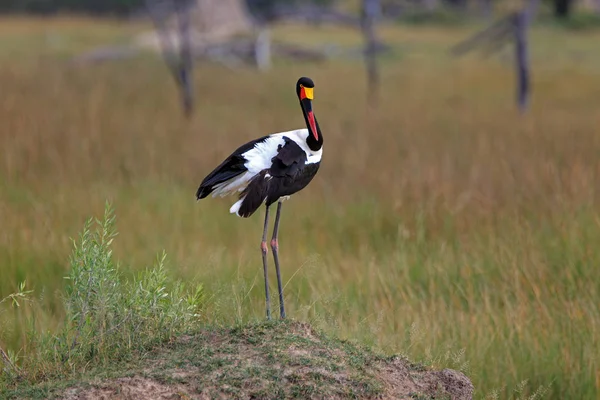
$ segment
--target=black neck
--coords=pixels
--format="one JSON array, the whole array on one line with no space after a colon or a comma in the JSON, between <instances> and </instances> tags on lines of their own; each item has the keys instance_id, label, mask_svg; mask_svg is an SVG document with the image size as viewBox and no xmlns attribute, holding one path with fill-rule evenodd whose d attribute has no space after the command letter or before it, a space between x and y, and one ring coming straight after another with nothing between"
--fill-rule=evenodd
<instances>
[{"instance_id":1,"label":"black neck","mask_svg":"<svg viewBox=\"0 0 600 400\"><path fill-rule=\"evenodd\" d=\"M308 122L306 115L305 114L305 118L309 134L307 138L307 144L311 150L316 151L317 151L322 148L323 142L323 137L318 123L315 116L315 124L317 128L317 132L318 140L314 137L312 130Z\"/></svg>"},{"instance_id":2,"label":"black neck","mask_svg":"<svg viewBox=\"0 0 600 400\"><path fill-rule=\"evenodd\" d=\"M307 113L307 110L301 100L301 106L306 125L309 133L306 141L308 146L312 151L316 151L320 150L323 145L323 136L320 127L316 118L313 111L313 114L317 131L316 133L317 139L314 134L310 125Z\"/></svg>"}]
</instances>

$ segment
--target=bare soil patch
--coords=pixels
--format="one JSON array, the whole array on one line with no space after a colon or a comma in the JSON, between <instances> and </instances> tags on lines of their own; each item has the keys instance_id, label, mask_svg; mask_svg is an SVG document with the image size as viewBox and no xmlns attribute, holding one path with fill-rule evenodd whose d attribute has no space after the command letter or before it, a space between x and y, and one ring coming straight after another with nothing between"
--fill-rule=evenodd
<instances>
[{"instance_id":1,"label":"bare soil patch","mask_svg":"<svg viewBox=\"0 0 600 400\"><path fill-rule=\"evenodd\" d=\"M438 371L415 365L400 356L386 357L344 341L327 338L305 323L285 322L258 324L241 328L208 330L193 336L185 336L173 343L154 351L144 363L145 368L123 371L124 376L84 381L62 392L58 397L68 400L95 400L124 399L131 400L154 399L160 400L183 399L280 399L287 398L310 399L337 399L354 398L377 399L472 399L473 386L468 378L460 372L448 369Z\"/></svg>"}]
</instances>

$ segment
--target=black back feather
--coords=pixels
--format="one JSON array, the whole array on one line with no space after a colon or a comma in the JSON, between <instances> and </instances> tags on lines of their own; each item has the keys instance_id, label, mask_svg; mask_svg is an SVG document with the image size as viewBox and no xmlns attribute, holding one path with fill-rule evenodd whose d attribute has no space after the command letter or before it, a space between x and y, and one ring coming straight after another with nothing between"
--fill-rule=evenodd
<instances>
[{"instance_id":1,"label":"black back feather","mask_svg":"<svg viewBox=\"0 0 600 400\"><path fill-rule=\"evenodd\" d=\"M297 143L284 136L285 144L279 147L278 154L272 158L272 166L267 170L263 170L253 178L245 189L240 195L240 199L244 199L237 214L243 217L249 217L260 207L263 202L268 206L278 201L280 197L291 195L304 188L313 179L319 168L320 163L306 164L307 158L306 154Z\"/></svg>"}]
</instances>

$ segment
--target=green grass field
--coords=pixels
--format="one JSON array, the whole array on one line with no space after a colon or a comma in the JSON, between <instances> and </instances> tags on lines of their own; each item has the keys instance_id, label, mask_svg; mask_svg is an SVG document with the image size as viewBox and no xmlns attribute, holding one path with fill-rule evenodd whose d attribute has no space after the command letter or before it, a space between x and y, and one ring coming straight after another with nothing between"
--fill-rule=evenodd
<instances>
[{"instance_id":1,"label":"green grass field","mask_svg":"<svg viewBox=\"0 0 600 400\"><path fill-rule=\"evenodd\" d=\"M325 137L323 162L319 174L307 189L284 204L280 237L281 257L289 317L309 321L332 333L437 366L466 366L480 398L527 398L541 385L549 387L549 398L591 399L600 396L600 282L597 278L600 232L598 188L600 183L599 32L575 33L540 26L532 33L533 95L531 112L521 117L514 107L514 82L509 58L449 58L447 49L477 28L385 27L381 35L398 50L383 61L381 101L377 110L367 111L363 67L360 62L309 64L280 62L266 75L249 68L233 71L207 62L196 66L197 110L192 122L182 119L176 91L161 61L146 58L84 68L68 67L64 61L70 54L107 42L121 42L144 27L66 17L50 20L17 18L0 20L0 299L12 292L24 278L37 297L33 305L1 314L0 343L15 348L25 341L29 317L34 316L39 329L53 329L63 316L59 294L65 283L71 242L88 216L101 216L106 199L112 201L117 217L116 254L128 272L149 266L165 248L173 276L204 283L207 293L206 321L227 324L264 318L264 299L259 245L263 212L245 220L227 214L233 198L195 201L194 194L201 179L238 145L261 135L304 126L293 85L302 74L316 81L314 108ZM358 34L337 29L288 26L275 29L275 37L293 41L359 43Z\"/></svg>"}]
</instances>

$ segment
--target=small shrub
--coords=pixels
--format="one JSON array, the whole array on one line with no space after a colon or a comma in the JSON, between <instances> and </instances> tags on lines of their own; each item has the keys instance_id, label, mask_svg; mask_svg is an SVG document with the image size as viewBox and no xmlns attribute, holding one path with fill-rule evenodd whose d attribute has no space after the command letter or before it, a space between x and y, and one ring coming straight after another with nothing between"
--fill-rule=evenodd
<instances>
[{"instance_id":1,"label":"small shrub","mask_svg":"<svg viewBox=\"0 0 600 400\"><path fill-rule=\"evenodd\" d=\"M96 364L127 358L135 351L143 351L153 345L170 339L175 335L198 327L204 295L202 284L189 291L181 281L171 281L165 267L166 256L164 252L158 257L156 265L141 272L131 280L125 280L113 258L111 246L117 234L114 228L115 217L111 206L107 203L103 221L97 221L98 230L92 231L92 219L87 220L78 241L74 241L67 286L63 298L66 316L64 324L56 334L33 334L27 361L21 370L34 381L40 377L72 372L93 361ZM15 376L3 373L0 382L8 383Z\"/></svg>"}]
</instances>

